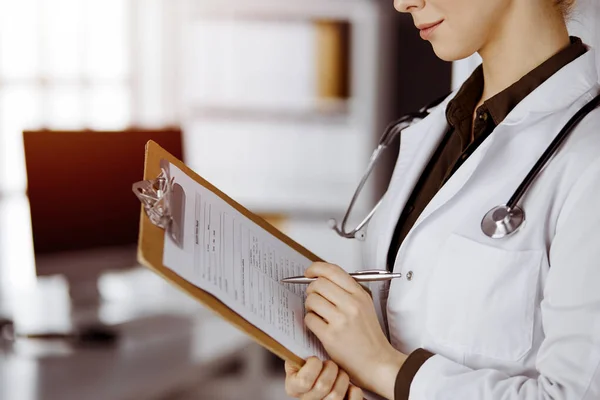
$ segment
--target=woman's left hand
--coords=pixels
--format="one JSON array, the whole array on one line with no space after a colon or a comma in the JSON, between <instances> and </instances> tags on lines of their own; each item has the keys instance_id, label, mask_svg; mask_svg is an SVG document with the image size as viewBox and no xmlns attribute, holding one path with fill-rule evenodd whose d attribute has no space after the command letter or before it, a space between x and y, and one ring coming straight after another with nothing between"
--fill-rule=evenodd
<instances>
[{"instance_id":1,"label":"woman's left hand","mask_svg":"<svg viewBox=\"0 0 600 400\"><path fill-rule=\"evenodd\" d=\"M372 299L369 293L341 268L335 265L319 262L310 266L305 272L305 276L319 278L308 286L307 290L305 323L323 344L330 357L347 372L354 383L363 388L369 390L387 398L393 398L395 378L406 357L391 346L382 330L377 317Z\"/></svg>"}]
</instances>

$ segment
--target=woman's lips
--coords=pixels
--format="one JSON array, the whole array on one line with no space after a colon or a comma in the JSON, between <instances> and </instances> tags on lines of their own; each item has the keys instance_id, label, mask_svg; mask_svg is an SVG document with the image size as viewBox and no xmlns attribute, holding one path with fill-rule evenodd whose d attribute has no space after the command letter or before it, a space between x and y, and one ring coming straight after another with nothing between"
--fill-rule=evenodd
<instances>
[{"instance_id":1,"label":"woman's lips","mask_svg":"<svg viewBox=\"0 0 600 400\"><path fill-rule=\"evenodd\" d=\"M443 20L438 22L437 23L419 26L420 31L420 35L423 40L429 40L431 37L434 31L440 26L443 21Z\"/></svg>"}]
</instances>

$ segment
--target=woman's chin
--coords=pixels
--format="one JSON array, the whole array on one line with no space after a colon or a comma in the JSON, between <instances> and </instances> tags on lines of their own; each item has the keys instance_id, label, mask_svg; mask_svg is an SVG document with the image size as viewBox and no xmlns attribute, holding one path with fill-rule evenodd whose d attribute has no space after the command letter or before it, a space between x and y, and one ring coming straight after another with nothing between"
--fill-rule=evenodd
<instances>
[{"instance_id":1,"label":"woman's chin","mask_svg":"<svg viewBox=\"0 0 600 400\"><path fill-rule=\"evenodd\" d=\"M476 50L467 49L463 47L459 48L455 46L449 45L445 43L436 43L436 41L432 41L431 43L434 51L437 57L444 61L450 62L455 61L461 60L470 56L476 52Z\"/></svg>"}]
</instances>

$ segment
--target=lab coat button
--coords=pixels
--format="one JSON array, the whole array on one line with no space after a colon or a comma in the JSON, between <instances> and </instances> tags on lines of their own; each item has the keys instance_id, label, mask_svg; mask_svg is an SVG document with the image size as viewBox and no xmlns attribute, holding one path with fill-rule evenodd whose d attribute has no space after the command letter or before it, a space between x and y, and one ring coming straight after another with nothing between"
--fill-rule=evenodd
<instances>
[{"instance_id":1,"label":"lab coat button","mask_svg":"<svg viewBox=\"0 0 600 400\"><path fill-rule=\"evenodd\" d=\"M412 281L413 275L413 271L409 271L406 275L406 277L408 281Z\"/></svg>"}]
</instances>

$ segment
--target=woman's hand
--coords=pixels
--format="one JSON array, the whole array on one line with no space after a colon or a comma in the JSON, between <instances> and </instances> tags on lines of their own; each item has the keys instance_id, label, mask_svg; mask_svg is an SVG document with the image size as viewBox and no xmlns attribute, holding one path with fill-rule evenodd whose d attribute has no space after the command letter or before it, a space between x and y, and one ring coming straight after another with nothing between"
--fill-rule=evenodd
<instances>
[{"instance_id":1,"label":"woman's hand","mask_svg":"<svg viewBox=\"0 0 600 400\"><path fill-rule=\"evenodd\" d=\"M305 364L300 368L287 361L285 364L286 377L285 384L286 392L289 396L303 400L363 400L363 395L362 390L356 387L351 384L347 373L343 371L331 360L323 362L316 357L312 357L307 360Z\"/></svg>"},{"instance_id":2,"label":"woman's hand","mask_svg":"<svg viewBox=\"0 0 600 400\"><path fill-rule=\"evenodd\" d=\"M325 263L314 263L305 272L305 276L319 278L308 286L307 291L305 324L319 339L330 356L343 370L347 371L352 381L364 388L387 398L393 398L396 375L407 357L392 347L382 330L377 317L371 296L346 272L338 266Z\"/></svg>"}]
</instances>

